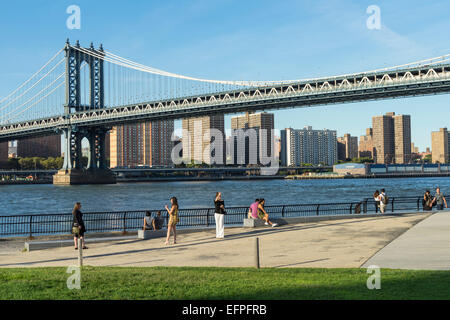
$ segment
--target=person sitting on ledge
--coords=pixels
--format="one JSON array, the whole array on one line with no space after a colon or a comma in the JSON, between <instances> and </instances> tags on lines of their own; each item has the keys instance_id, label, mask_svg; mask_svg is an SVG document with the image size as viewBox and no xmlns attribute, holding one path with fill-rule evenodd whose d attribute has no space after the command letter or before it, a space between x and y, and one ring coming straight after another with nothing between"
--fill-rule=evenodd
<instances>
[{"instance_id":1,"label":"person sitting on ledge","mask_svg":"<svg viewBox=\"0 0 450 320\"><path fill-rule=\"evenodd\" d=\"M269 216L265 209L264 210L265 199L261 199L259 200L258 211L258 216L259 218L264 220L265 221L265 225L270 225L273 227L274 227L278 225L277 223L273 223L269 220Z\"/></svg>"},{"instance_id":2,"label":"person sitting on ledge","mask_svg":"<svg viewBox=\"0 0 450 320\"><path fill-rule=\"evenodd\" d=\"M258 211L259 199L256 199L255 202L250 205L248 213L248 219L258 219Z\"/></svg>"},{"instance_id":3,"label":"person sitting on ledge","mask_svg":"<svg viewBox=\"0 0 450 320\"><path fill-rule=\"evenodd\" d=\"M143 230L152 230L152 223L153 221L151 219L151 213L150 211L146 211L146 216L144 217L144 221Z\"/></svg>"},{"instance_id":4,"label":"person sitting on ledge","mask_svg":"<svg viewBox=\"0 0 450 320\"><path fill-rule=\"evenodd\" d=\"M163 220L161 217L161 212L159 211L157 212L155 217L153 218L151 218L151 213L150 211L146 211L146 216L144 217L144 221L143 230L152 230L154 231L159 230L161 229L163 224Z\"/></svg>"},{"instance_id":5,"label":"person sitting on ledge","mask_svg":"<svg viewBox=\"0 0 450 320\"><path fill-rule=\"evenodd\" d=\"M163 219L161 217L161 211L157 211L156 218L155 216L152 220L152 226L154 231L160 230L162 228L163 224Z\"/></svg>"}]
</instances>

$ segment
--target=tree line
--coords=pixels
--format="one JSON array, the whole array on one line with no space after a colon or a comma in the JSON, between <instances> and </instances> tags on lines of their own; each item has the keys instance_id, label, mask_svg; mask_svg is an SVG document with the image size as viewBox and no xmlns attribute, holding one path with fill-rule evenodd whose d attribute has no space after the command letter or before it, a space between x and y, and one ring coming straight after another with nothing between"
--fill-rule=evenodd
<instances>
[{"instance_id":1,"label":"tree line","mask_svg":"<svg viewBox=\"0 0 450 320\"><path fill-rule=\"evenodd\" d=\"M63 157L50 157L46 158L36 157L26 157L22 158L9 158L8 160L1 163L1 169L12 170L57 170L63 167Z\"/></svg>"}]
</instances>

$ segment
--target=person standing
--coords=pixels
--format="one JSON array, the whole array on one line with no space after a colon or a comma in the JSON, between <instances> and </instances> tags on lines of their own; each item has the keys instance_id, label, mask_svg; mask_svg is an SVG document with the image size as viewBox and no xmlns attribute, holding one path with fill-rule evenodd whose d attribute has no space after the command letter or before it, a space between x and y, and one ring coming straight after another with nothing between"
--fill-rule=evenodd
<instances>
[{"instance_id":1,"label":"person standing","mask_svg":"<svg viewBox=\"0 0 450 320\"><path fill-rule=\"evenodd\" d=\"M443 210L445 203L445 208L447 208L447 205L446 200L443 193L440 192L440 188L438 186L436 189L436 193L432 201L432 204L436 203L437 210Z\"/></svg>"},{"instance_id":2,"label":"person standing","mask_svg":"<svg viewBox=\"0 0 450 320\"><path fill-rule=\"evenodd\" d=\"M375 203L375 213L378 213L378 210L380 206L380 194L379 190L376 190L373 195L373 196Z\"/></svg>"},{"instance_id":3,"label":"person standing","mask_svg":"<svg viewBox=\"0 0 450 320\"><path fill-rule=\"evenodd\" d=\"M425 192L422 201L423 209L424 211L428 211L432 210L432 198L429 190L425 190L427 191Z\"/></svg>"},{"instance_id":4,"label":"person standing","mask_svg":"<svg viewBox=\"0 0 450 320\"><path fill-rule=\"evenodd\" d=\"M385 207L387 206L388 200L387 202L387 197L385 191L385 189L383 188L380 193L379 197L380 201L380 211L383 215L385 212Z\"/></svg>"},{"instance_id":5,"label":"person standing","mask_svg":"<svg viewBox=\"0 0 450 320\"><path fill-rule=\"evenodd\" d=\"M77 202L74 206L72 213L73 216L72 231L74 234L74 240L75 250L78 250L78 238L82 239L81 240L83 250L88 248L85 245L84 234L86 231L85 225L83 219L81 209L81 203ZM77 229L78 227L78 232L73 232L73 231Z\"/></svg>"},{"instance_id":6,"label":"person standing","mask_svg":"<svg viewBox=\"0 0 450 320\"><path fill-rule=\"evenodd\" d=\"M224 219L225 211L224 202L221 197L221 192L217 192L214 201L215 209L215 213L214 218L215 216L216 232L216 238L219 239L223 239L224 237Z\"/></svg>"},{"instance_id":7,"label":"person standing","mask_svg":"<svg viewBox=\"0 0 450 320\"><path fill-rule=\"evenodd\" d=\"M176 225L179 221L178 212L179 209L176 196L170 199L171 203L171 207L170 210L166 204L165 208L167 211L170 218L169 219L168 226L167 235L165 243L167 246L169 243L170 235L172 230L173 230L174 240L173 244L176 244Z\"/></svg>"}]
</instances>

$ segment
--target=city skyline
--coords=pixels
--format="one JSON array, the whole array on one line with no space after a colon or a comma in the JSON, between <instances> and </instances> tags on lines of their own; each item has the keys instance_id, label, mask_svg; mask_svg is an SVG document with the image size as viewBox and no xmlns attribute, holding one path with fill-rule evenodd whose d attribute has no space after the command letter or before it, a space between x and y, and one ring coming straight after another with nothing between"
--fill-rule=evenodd
<instances>
[{"instance_id":1,"label":"city skyline","mask_svg":"<svg viewBox=\"0 0 450 320\"><path fill-rule=\"evenodd\" d=\"M426 4L416 1L378 2L382 17L380 30L369 30L366 26L368 1L349 1L344 5L338 2L310 1L303 2L287 1L283 7L266 1L259 7L233 1L212 4L205 1L197 1L189 3L168 2L163 4L152 1L124 6L112 4L106 8L111 19L100 24L96 12L100 12L101 2L93 3L79 1L82 17L81 30L68 30L64 24L68 16L64 10L72 3L66 1L45 5L30 3L25 10L17 3L6 3L0 16L10 32L1 35L2 42L7 44L0 54L3 72L0 78L0 97L4 96L30 75L30 70L36 70L67 37L85 42L103 43L107 49L133 59L141 63L180 73L216 79L253 80L295 79L334 75L396 65L444 54L450 51L449 46L438 40L438 36L429 30L444 29L450 25L444 14L450 5L433 1ZM429 132L447 126L445 119L450 113L445 109L448 98L444 95L348 104L310 108L275 111L275 128L302 127L310 125L316 128L335 128L339 135L349 133L353 136L360 136L367 126L364 119L391 111L423 119L412 124L412 139L421 151L430 146ZM254 27L260 25L261 17L270 17L274 19L265 19L266 37L274 44L267 47L267 42L259 40L258 34ZM433 21L421 22L411 18L417 14L422 14L433 13ZM113 33L109 32L119 16L124 23L119 31ZM198 12L209 18L199 21L189 16L186 12ZM167 24L160 18L169 14L178 22L173 25ZM397 14L400 10L408 12L403 23L398 23ZM19 23L11 13L17 10L24 15ZM437 118L427 111L431 106L443 116ZM232 115L225 115L225 127L229 128ZM146 30L138 35L130 33L137 28ZM53 32L51 38L44 36L49 29ZM181 121L176 121L175 127L181 127ZM37 17L40 22L38 26L33 24ZM230 13L225 17L222 13L224 9ZM158 50L154 50L154 43L158 43ZM300 41L291 41L293 35ZM11 60L11 56L21 58L16 60ZM33 47L33 55L29 54ZM306 29L310 32L300 32Z\"/></svg>"}]
</instances>

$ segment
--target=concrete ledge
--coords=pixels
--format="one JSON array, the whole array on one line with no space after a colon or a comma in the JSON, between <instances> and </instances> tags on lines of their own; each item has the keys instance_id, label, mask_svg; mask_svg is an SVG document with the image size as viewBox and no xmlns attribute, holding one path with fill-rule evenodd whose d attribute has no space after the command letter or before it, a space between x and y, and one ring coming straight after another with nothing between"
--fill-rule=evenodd
<instances>
[{"instance_id":1,"label":"concrete ledge","mask_svg":"<svg viewBox=\"0 0 450 320\"><path fill-rule=\"evenodd\" d=\"M149 230L138 230L138 233L137 238L143 240L155 238L162 237L167 235L167 230L155 230L157 231ZM178 234L178 229L177 232Z\"/></svg>"},{"instance_id":2,"label":"concrete ledge","mask_svg":"<svg viewBox=\"0 0 450 320\"><path fill-rule=\"evenodd\" d=\"M261 219L244 219L244 228L252 228L261 227L265 227L265 221Z\"/></svg>"},{"instance_id":3,"label":"concrete ledge","mask_svg":"<svg viewBox=\"0 0 450 320\"><path fill-rule=\"evenodd\" d=\"M249 228L265 226L265 221L261 219L257 219L247 218L245 219L243 219L243 227L245 228Z\"/></svg>"},{"instance_id":4,"label":"concrete ledge","mask_svg":"<svg viewBox=\"0 0 450 320\"><path fill-rule=\"evenodd\" d=\"M402 212L394 213L374 214L376 213L370 214L343 214L339 215L317 216L294 217L282 218L274 218L270 220L279 224L280 225L292 224L301 223L306 223L323 221L336 220L350 219L367 218L379 217L398 216L416 214L429 214L429 210L424 212L420 211L418 212Z\"/></svg>"},{"instance_id":5,"label":"concrete ledge","mask_svg":"<svg viewBox=\"0 0 450 320\"><path fill-rule=\"evenodd\" d=\"M69 240L63 240L41 241L29 241L25 242L25 247L24 247L26 251L37 250L41 250L53 248L72 246L74 245L73 239ZM85 243L87 244L92 243L96 243L113 241L117 241L135 239L135 236L125 236L121 237L114 237L92 238L85 238Z\"/></svg>"}]
</instances>

